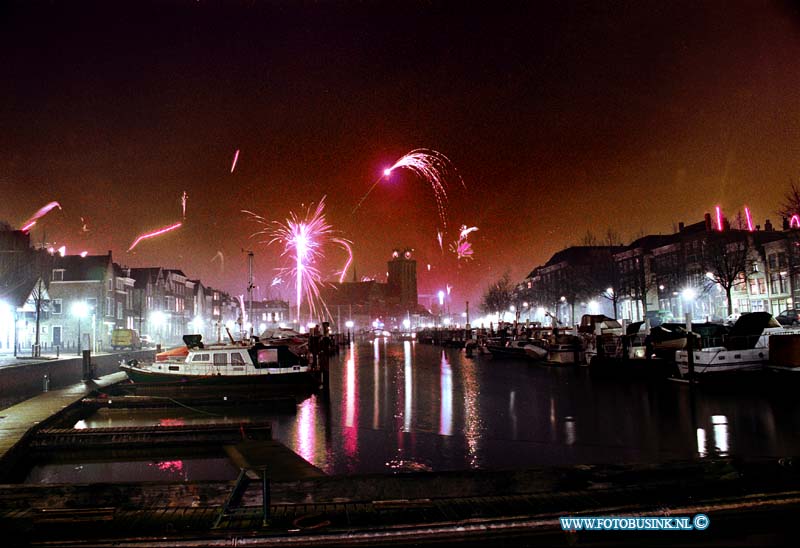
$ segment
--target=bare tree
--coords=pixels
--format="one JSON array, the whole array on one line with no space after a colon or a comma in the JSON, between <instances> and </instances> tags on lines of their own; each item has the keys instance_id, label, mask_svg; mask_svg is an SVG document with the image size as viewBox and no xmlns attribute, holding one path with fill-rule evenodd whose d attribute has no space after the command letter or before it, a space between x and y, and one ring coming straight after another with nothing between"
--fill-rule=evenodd
<instances>
[{"instance_id":1,"label":"bare tree","mask_svg":"<svg viewBox=\"0 0 800 548\"><path fill-rule=\"evenodd\" d=\"M731 290L747 278L749 249L750 249L748 237L746 233L735 231L720 232L714 231L708 233L704 242L701 262L702 266L711 282L720 285L726 293L727 305L729 316L733 311L733 305L731 297Z\"/></svg>"},{"instance_id":2,"label":"bare tree","mask_svg":"<svg viewBox=\"0 0 800 548\"><path fill-rule=\"evenodd\" d=\"M482 311L490 314L495 313L499 316L504 312L508 310L513 301L514 293L514 286L510 280L510 275L507 271L499 280L489 285L484 293L481 304Z\"/></svg>"},{"instance_id":3,"label":"bare tree","mask_svg":"<svg viewBox=\"0 0 800 548\"><path fill-rule=\"evenodd\" d=\"M785 219L790 219L793 215L800 214L800 182L791 181L789 190L785 194L777 212L779 215Z\"/></svg>"}]
</instances>

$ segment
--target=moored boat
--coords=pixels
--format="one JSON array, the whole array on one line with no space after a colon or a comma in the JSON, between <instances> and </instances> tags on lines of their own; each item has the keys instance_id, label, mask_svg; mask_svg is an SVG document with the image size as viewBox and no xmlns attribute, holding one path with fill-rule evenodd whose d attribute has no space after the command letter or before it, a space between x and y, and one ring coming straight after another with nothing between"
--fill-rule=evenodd
<instances>
[{"instance_id":1,"label":"moored boat","mask_svg":"<svg viewBox=\"0 0 800 548\"><path fill-rule=\"evenodd\" d=\"M769 336L786 332L768 312L753 312L741 316L723 339L723 345L692 350L693 364L693 371L695 375L708 378L748 372L761 371L770 359ZM689 354L687 350L679 350L674 354L681 376L686 376L689 371Z\"/></svg>"},{"instance_id":2,"label":"moored boat","mask_svg":"<svg viewBox=\"0 0 800 548\"><path fill-rule=\"evenodd\" d=\"M488 342L486 347L493 357L502 357L523 358L536 361L541 361L546 359L548 354L547 349L542 346L541 341L530 339L524 339L508 340L496 339Z\"/></svg>"},{"instance_id":3,"label":"moored boat","mask_svg":"<svg viewBox=\"0 0 800 548\"><path fill-rule=\"evenodd\" d=\"M260 342L249 343L241 342L203 344L201 335L184 335L186 352L174 351L151 362L131 360L119 366L134 383L174 383L182 385L260 385L264 384L313 386L319 383L319 373L308 364L307 359L285 344L267 344Z\"/></svg>"}]
</instances>

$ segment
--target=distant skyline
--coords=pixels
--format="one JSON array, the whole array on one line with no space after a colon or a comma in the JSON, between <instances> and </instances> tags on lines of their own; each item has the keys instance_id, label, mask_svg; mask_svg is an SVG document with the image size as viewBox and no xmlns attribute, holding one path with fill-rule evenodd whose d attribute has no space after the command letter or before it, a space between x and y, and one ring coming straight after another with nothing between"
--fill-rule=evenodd
<instances>
[{"instance_id":1,"label":"distant skyline","mask_svg":"<svg viewBox=\"0 0 800 548\"><path fill-rule=\"evenodd\" d=\"M176 267L208 284L240 295L247 285L246 249L255 251L257 283L264 298L281 261L280 250L249 236L261 229L242 209L279 221L326 196L328 222L353 244L357 274L383 278L393 248L414 247L421 295L453 286L453 303L478 300L484 287L508 270L516 282L563 247L579 242L588 229L599 236L611 227L629 241L640 233L670 233L679 222L695 223L719 203L732 221L747 204L756 224L781 226L776 211L791 181L800 180L800 11L790 2L624 2L616 3L536 2L474 5L458 2L173 2L7 2L0 6L0 59L4 83L0 91L0 218L17 227L44 204L57 199L64 209L51 211L31 231L32 240L65 244L69 252L112 253L122 265ZM468 188L449 184L449 228L440 251L436 236L437 212L431 189L407 171L380 182L355 213L352 209L383 170L408 151L424 146L448 155ZM475 260L459 262L447 249L462 224L480 228L470 236ZM182 227L126 251L139 234L181 221ZM321 268L332 281L342 262L341 252L332 248ZM188 196L184 221L180 202L184 190Z\"/></svg>"}]
</instances>

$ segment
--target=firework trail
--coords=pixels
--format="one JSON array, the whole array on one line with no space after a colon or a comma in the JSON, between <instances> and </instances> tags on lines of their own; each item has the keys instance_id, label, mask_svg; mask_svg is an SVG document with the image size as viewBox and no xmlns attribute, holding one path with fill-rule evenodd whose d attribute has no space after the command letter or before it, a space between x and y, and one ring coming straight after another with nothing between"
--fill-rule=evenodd
<instances>
[{"instance_id":1,"label":"firework trail","mask_svg":"<svg viewBox=\"0 0 800 548\"><path fill-rule=\"evenodd\" d=\"M440 249L443 253L443 235L441 231L437 231L437 240L439 244Z\"/></svg>"},{"instance_id":2,"label":"firework trail","mask_svg":"<svg viewBox=\"0 0 800 548\"><path fill-rule=\"evenodd\" d=\"M338 238L334 238L330 241L337 243L343 247L348 253L348 258L341 272L340 271L339 283L343 282L346 275L347 271L351 264L353 259L351 243L347 240Z\"/></svg>"},{"instance_id":3,"label":"firework trail","mask_svg":"<svg viewBox=\"0 0 800 548\"><path fill-rule=\"evenodd\" d=\"M447 206L446 179L448 175L453 175L466 188L452 163L443 153L430 149L421 148L413 150L402 157L392 166L384 170L383 174L377 179L360 200L354 209L353 213L358 209L366 198L382 179L391 175L394 170L404 168L409 170L428 182L433 190L440 220L445 229L447 225Z\"/></svg>"},{"instance_id":4,"label":"firework trail","mask_svg":"<svg viewBox=\"0 0 800 548\"><path fill-rule=\"evenodd\" d=\"M183 225L179 222L172 225L147 233L143 234L136 238L130 247L129 246L128 252L132 251L141 241L146 239L153 238L176 229Z\"/></svg>"},{"instance_id":5,"label":"firework trail","mask_svg":"<svg viewBox=\"0 0 800 548\"><path fill-rule=\"evenodd\" d=\"M47 214L48 212L57 207L60 209L62 209L60 205L57 201L52 201L39 209L38 211L22 225L21 231L26 232L30 230L36 223L37 220Z\"/></svg>"},{"instance_id":6,"label":"firework trail","mask_svg":"<svg viewBox=\"0 0 800 548\"><path fill-rule=\"evenodd\" d=\"M80 217L81 221L81 231L85 233L88 233L89 231L88 225L84 217Z\"/></svg>"},{"instance_id":7,"label":"firework trail","mask_svg":"<svg viewBox=\"0 0 800 548\"><path fill-rule=\"evenodd\" d=\"M239 149L237 149L234 156L231 168L231 173L233 173L235 169L238 160L239 154Z\"/></svg>"},{"instance_id":8,"label":"firework trail","mask_svg":"<svg viewBox=\"0 0 800 548\"><path fill-rule=\"evenodd\" d=\"M282 269L283 273L293 275L295 279L296 306L298 323L300 320L302 299L304 295L308 302L310 319L314 319L319 307L327 313L327 307L320 299L320 287L323 283L322 275L316 264L324 258L323 248L326 243L335 243L347 252L348 258L340 274L340 279L343 279L352 261L351 242L338 236L336 232L327 221L324 213L325 196L313 210L311 205L302 218L292 211L284 223L274 221L268 224L265 218L248 211L242 211L251 215L260 223L265 225L265 229L255 234L264 234L271 237L267 244L279 243L283 245L282 256L290 256L294 266Z\"/></svg>"},{"instance_id":9,"label":"firework trail","mask_svg":"<svg viewBox=\"0 0 800 548\"><path fill-rule=\"evenodd\" d=\"M220 261L220 271L224 273L224 256L222 252L218 250L214 257L212 257L211 262L213 262L217 259L221 260Z\"/></svg>"},{"instance_id":10,"label":"firework trail","mask_svg":"<svg viewBox=\"0 0 800 548\"><path fill-rule=\"evenodd\" d=\"M182 217L184 221L186 218L186 208L188 197L187 191L183 191L181 198L182 213Z\"/></svg>"},{"instance_id":11,"label":"firework trail","mask_svg":"<svg viewBox=\"0 0 800 548\"><path fill-rule=\"evenodd\" d=\"M271 287L273 287L281 284L282 283L282 279L279 277L274 277L271 283Z\"/></svg>"}]
</instances>

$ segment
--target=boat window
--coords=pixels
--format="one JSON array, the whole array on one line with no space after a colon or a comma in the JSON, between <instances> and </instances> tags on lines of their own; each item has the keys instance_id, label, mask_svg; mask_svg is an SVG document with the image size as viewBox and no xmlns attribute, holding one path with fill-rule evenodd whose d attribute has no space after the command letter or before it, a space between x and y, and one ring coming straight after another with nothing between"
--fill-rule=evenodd
<instances>
[{"instance_id":1,"label":"boat window","mask_svg":"<svg viewBox=\"0 0 800 548\"><path fill-rule=\"evenodd\" d=\"M244 360L241 354L237 352L230 354L231 362L231 364L236 365L244 365Z\"/></svg>"},{"instance_id":2,"label":"boat window","mask_svg":"<svg viewBox=\"0 0 800 548\"><path fill-rule=\"evenodd\" d=\"M227 354L223 353L216 353L212 356L214 356L214 365L217 366L222 366L227 365L228 361L227 356Z\"/></svg>"},{"instance_id":3,"label":"boat window","mask_svg":"<svg viewBox=\"0 0 800 548\"><path fill-rule=\"evenodd\" d=\"M195 354L192 358L193 363L194 362L208 362L209 360L210 355L208 354Z\"/></svg>"},{"instance_id":4,"label":"boat window","mask_svg":"<svg viewBox=\"0 0 800 548\"><path fill-rule=\"evenodd\" d=\"M266 349L258 349L258 364L278 364L278 350L275 348L268 348Z\"/></svg>"}]
</instances>

